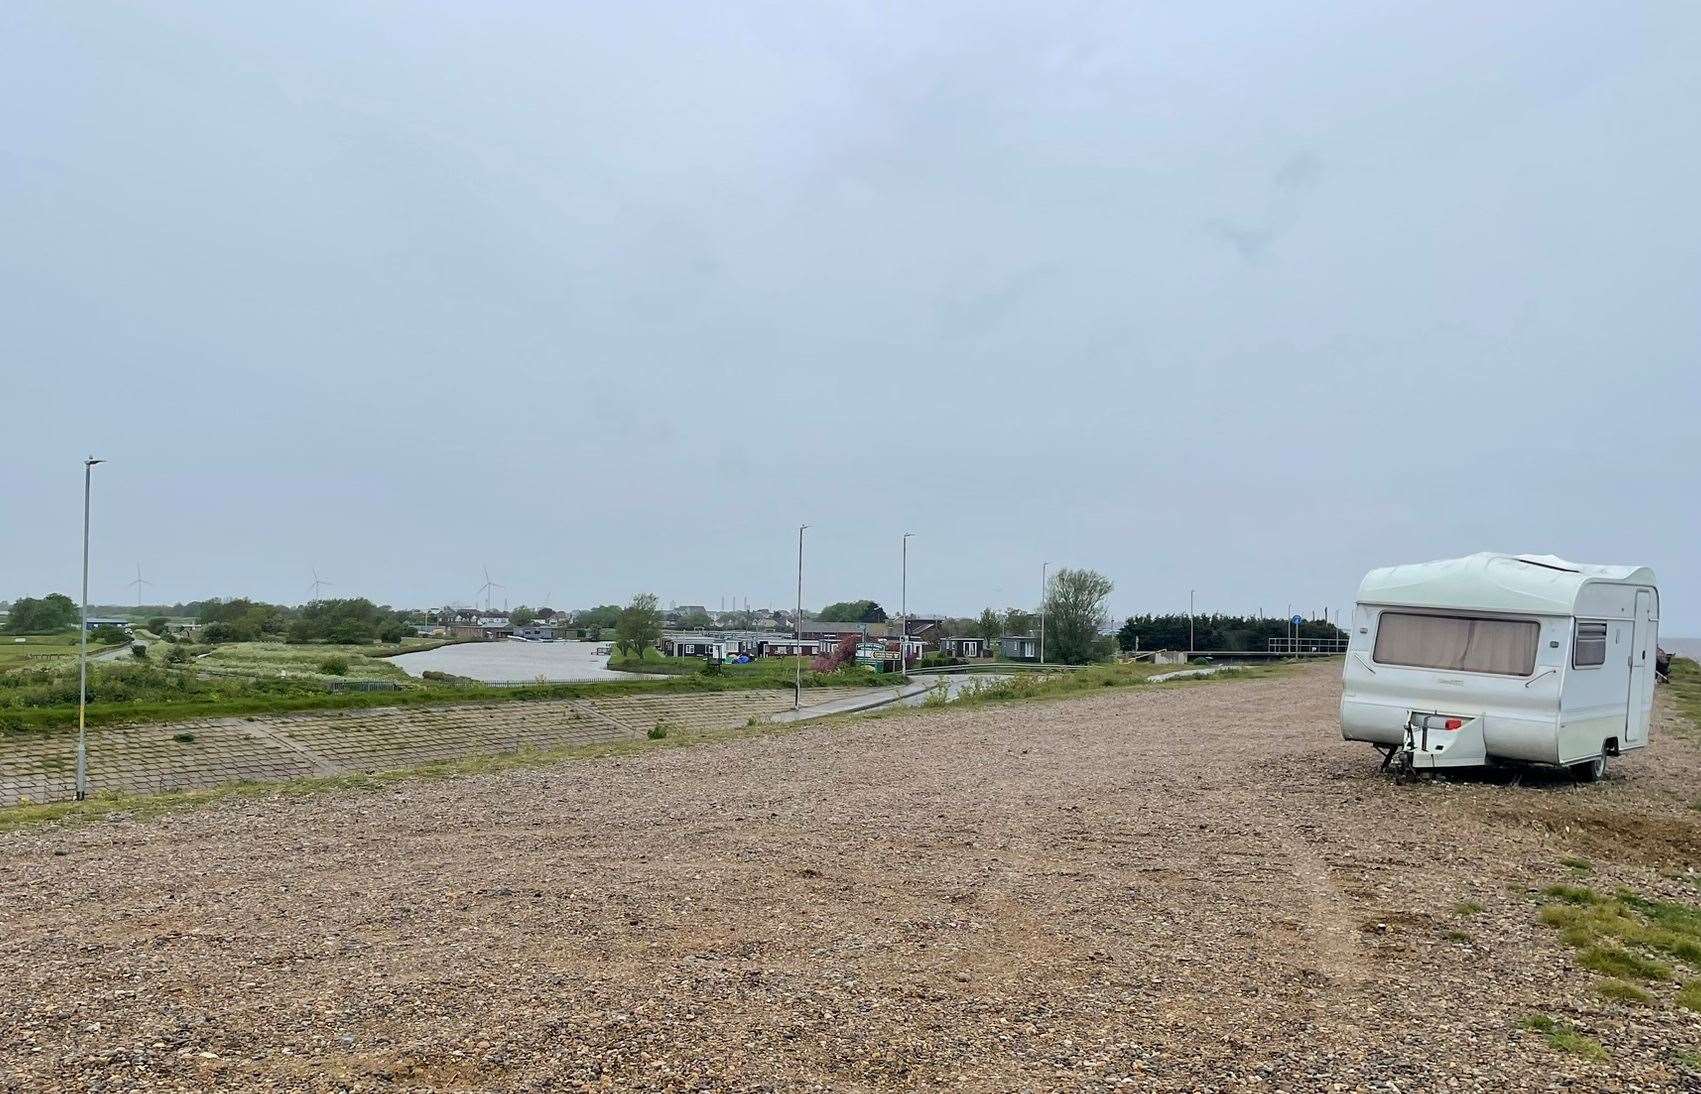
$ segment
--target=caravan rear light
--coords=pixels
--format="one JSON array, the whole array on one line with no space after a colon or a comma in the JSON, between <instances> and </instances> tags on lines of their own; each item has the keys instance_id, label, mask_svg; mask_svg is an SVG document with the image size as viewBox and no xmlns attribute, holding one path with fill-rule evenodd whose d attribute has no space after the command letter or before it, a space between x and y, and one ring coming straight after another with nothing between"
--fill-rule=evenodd
<instances>
[{"instance_id":1,"label":"caravan rear light","mask_svg":"<svg viewBox=\"0 0 1701 1094\"><path fill-rule=\"evenodd\" d=\"M1462 719L1456 718L1450 718L1445 721L1444 725L1446 730L1452 731L1460 729L1464 723Z\"/></svg>"}]
</instances>

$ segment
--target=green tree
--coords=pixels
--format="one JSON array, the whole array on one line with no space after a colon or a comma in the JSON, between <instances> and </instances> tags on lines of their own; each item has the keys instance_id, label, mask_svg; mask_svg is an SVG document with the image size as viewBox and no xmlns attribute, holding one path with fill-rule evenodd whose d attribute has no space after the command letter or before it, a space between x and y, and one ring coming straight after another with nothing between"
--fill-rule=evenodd
<instances>
[{"instance_id":1,"label":"green tree","mask_svg":"<svg viewBox=\"0 0 1701 1094\"><path fill-rule=\"evenodd\" d=\"M79 618L79 611L76 603L63 594L53 593L41 598L21 597L13 603L4 630L13 634L37 634L50 633L76 626Z\"/></svg>"},{"instance_id":2,"label":"green tree","mask_svg":"<svg viewBox=\"0 0 1701 1094\"><path fill-rule=\"evenodd\" d=\"M1104 606L1114 587L1110 579L1092 570L1064 568L1051 577L1046 593L1046 641L1048 658L1065 663L1084 663L1102 658L1106 653L1100 636L1110 620Z\"/></svg>"},{"instance_id":3,"label":"green tree","mask_svg":"<svg viewBox=\"0 0 1701 1094\"><path fill-rule=\"evenodd\" d=\"M163 637L167 632L169 628L169 620L165 617L159 616L148 619L145 626L148 631L152 633Z\"/></svg>"},{"instance_id":4,"label":"green tree","mask_svg":"<svg viewBox=\"0 0 1701 1094\"><path fill-rule=\"evenodd\" d=\"M616 626L617 644L620 650L627 655L641 657L646 650L659 642L662 634L662 620L657 597L650 593L635 594L627 607L621 610Z\"/></svg>"},{"instance_id":5,"label":"green tree","mask_svg":"<svg viewBox=\"0 0 1701 1094\"><path fill-rule=\"evenodd\" d=\"M981 613L976 625L976 633L990 648L1004 632L1004 617L994 609L988 607Z\"/></svg>"},{"instance_id":6,"label":"green tree","mask_svg":"<svg viewBox=\"0 0 1701 1094\"><path fill-rule=\"evenodd\" d=\"M537 618L536 613L529 607L522 605L511 610L508 617L511 624L517 627L530 626Z\"/></svg>"},{"instance_id":7,"label":"green tree","mask_svg":"<svg viewBox=\"0 0 1701 1094\"><path fill-rule=\"evenodd\" d=\"M845 622L868 623L886 622L888 616L876 601L864 599L846 602L836 602L828 605L816 616L817 620L824 622Z\"/></svg>"},{"instance_id":8,"label":"green tree","mask_svg":"<svg viewBox=\"0 0 1701 1094\"><path fill-rule=\"evenodd\" d=\"M680 615L678 625L681 629L696 630L702 630L711 627L714 621L706 611L701 609L694 609Z\"/></svg>"},{"instance_id":9,"label":"green tree","mask_svg":"<svg viewBox=\"0 0 1701 1094\"><path fill-rule=\"evenodd\" d=\"M1009 635L1016 636L1028 635L1034 632L1036 616L1032 613L1016 607L1011 607L1004 612L1004 633Z\"/></svg>"}]
</instances>

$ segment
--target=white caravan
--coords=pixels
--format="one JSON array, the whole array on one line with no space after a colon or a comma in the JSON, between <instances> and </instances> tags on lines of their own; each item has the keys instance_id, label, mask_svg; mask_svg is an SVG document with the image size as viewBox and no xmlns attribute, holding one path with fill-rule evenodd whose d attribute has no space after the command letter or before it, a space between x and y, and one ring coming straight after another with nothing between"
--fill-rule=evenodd
<instances>
[{"instance_id":1,"label":"white caravan","mask_svg":"<svg viewBox=\"0 0 1701 1094\"><path fill-rule=\"evenodd\" d=\"M1374 569L1363 578L1355 605L1345 666L1341 718L1344 739L1373 743L1402 772L1518 761L1567 766L1589 781L1604 775L1607 758L1647 744L1650 729L1659 607L1655 576L1647 567L1574 564L1552 556L1479 553L1463 558Z\"/></svg>"}]
</instances>

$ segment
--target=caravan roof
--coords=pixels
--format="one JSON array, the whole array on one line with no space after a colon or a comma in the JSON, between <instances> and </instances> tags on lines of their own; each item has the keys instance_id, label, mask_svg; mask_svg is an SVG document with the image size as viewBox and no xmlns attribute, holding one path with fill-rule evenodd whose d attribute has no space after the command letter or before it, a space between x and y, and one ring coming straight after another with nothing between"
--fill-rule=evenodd
<instances>
[{"instance_id":1,"label":"caravan roof","mask_svg":"<svg viewBox=\"0 0 1701 1094\"><path fill-rule=\"evenodd\" d=\"M1357 599L1360 603L1572 616L1580 590L1592 582L1654 586L1656 577L1648 567L1573 563L1551 555L1514 555L1482 551L1467 557L1373 569L1362 580Z\"/></svg>"}]
</instances>

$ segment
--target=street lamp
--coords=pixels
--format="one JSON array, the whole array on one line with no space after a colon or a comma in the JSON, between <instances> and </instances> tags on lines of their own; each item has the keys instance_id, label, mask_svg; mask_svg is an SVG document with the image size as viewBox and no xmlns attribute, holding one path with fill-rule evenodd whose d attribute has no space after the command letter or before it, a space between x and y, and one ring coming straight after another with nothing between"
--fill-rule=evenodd
<instances>
[{"instance_id":1,"label":"street lamp","mask_svg":"<svg viewBox=\"0 0 1701 1094\"><path fill-rule=\"evenodd\" d=\"M803 566L803 550L804 532L809 526L805 524L799 526L798 534L797 591L796 610L794 618L796 664L794 692L794 711L801 710L801 624L802 620L801 597Z\"/></svg>"},{"instance_id":2,"label":"street lamp","mask_svg":"<svg viewBox=\"0 0 1701 1094\"><path fill-rule=\"evenodd\" d=\"M902 565L900 615L900 658L900 674L907 668L907 542L915 533L907 532L902 535Z\"/></svg>"},{"instance_id":3,"label":"street lamp","mask_svg":"<svg viewBox=\"0 0 1701 1094\"><path fill-rule=\"evenodd\" d=\"M1194 626L1194 603L1195 591L1190 588L1189 595L1189 654L1193 653L1195 649Z\"/></svg>"},{"instance_id":4,"label":"street lamp","mask_svg":"<svg viewBox=\"0 0 1701 1094\"><path fill-rule=\"evenodd\" d=\"M1039 654L1039 662L1042 666L1045 662L1045 614L1048 584L1047 573L1049 562L1042 562L1042 598L1040 603Z\"/></svg>"},{"instance_id":5,"label":"street lamp","mask_svg":"<svg viewBox=\"0 0 1701 1094\"><path fill-rule=\"evenodd\" d=\"M75 799L85 801L87 792L86 736L85 721L86 695L89 534L92 467L105 461L91 456L84 461L85 473L82 571L79 648L79 693Z\"/></svg>"}]
</instances>

